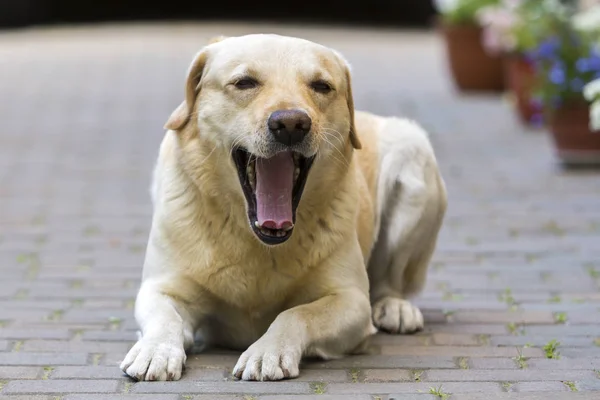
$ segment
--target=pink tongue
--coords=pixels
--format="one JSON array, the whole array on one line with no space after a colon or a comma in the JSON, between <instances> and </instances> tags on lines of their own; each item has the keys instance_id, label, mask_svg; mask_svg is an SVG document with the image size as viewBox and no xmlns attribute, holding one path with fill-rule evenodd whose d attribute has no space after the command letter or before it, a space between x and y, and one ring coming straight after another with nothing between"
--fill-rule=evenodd
<instances>
[{"instance_id":1,"label":"pink tongue","mask_svg":"<svg viewBox=\"0 0 600 400\"><path fill-rule=\"evenodd\" d=\"M282 152L269 159L256 159L256 185L257 219L259 224L263 227L271 229L279 229L288 228L293 225L292 200L293 180L293 176L295 168L291 152Z\"/></svg>"}]
</instances>

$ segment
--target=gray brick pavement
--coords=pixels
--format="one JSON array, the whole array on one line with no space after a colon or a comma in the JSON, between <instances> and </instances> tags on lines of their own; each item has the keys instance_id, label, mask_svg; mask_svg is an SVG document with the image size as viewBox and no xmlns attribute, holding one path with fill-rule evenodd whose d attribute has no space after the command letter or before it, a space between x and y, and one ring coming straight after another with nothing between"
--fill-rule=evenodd
<instances>
[{"instance_id":1,"label":"gray brick pavement","mask_svg":"<svg viewBox=\"0 0 600 400\"><path fill-rule=\"evenodd\" d=\"M428 33L217 24L167 24L37 29L0 33L0 275L0 400L102 400L231 400L435 400L451 394L451 400L514 399L524 400L597 399L600 386L600 184L597 171L567 171L556 166L546 134L519 127L503 98L495 96L459 96L452 92L444 65L442 44ZM371 354L327 362L309 361L297 380L273 383L237 383L229 375L238 354L224 351L190 355L185 377L180 382L136 383L123 376L117 365L136 338L133 307L151 215L148 190L150 172L163 131L164 120L181 99L184 74L192 55L212 35L272 31L305 37L339 48L353 64L356 106L371 111L417 118L430 131L449 190L450 205L425 292L417 299L427 321L426 331L410 337L377 336ZM543 349L552 339L561 342L555 350Z\"/></svg>"}]
</instances>

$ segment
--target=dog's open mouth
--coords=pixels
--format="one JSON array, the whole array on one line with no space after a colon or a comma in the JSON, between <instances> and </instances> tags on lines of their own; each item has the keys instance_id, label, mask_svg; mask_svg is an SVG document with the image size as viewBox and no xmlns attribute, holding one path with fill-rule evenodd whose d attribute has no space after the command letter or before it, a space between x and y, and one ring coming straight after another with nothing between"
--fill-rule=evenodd
<instances>
[{"instance_id":1,"label":"dog's open mouth","mask_svg":"<svg viewBox=\"0 0 600 400\"><path fill-rule=\"evenodd\" d=\"M258 238L266 244L272 245L281 244L290 238L295 224L296 212L314 157L307 158L295 152L287 151L281 152L270 158L259 158L238 147L233 153L233 158L247 203L248 215L251 227Z\"/></svg>"}]
</instances>

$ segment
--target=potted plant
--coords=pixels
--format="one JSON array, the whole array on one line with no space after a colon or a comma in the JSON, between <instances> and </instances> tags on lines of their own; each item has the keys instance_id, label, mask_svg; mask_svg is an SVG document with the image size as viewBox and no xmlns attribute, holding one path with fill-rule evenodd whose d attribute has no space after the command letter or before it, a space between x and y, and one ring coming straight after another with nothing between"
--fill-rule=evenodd
<instances>
[{"instance_id":1,"label":"potted plant","mask_svg":"<svg viewBox=\"0 0 600 400\"><path fill-rule=\"evenodd\" d=\"M498 4L499 0L436 0L436 5L439 12L438 27L444 39L450 71L456 86L462 91L502 91L504 87L502 60L499 55L487 53L483 45L483 28L478 24L476 16L478 11L487 6Z\"/></svg>"},{"instance_id":2,"label":"potted plant","mask_svg":"<svg viewBox=\"0 0 600 400\"><path fill-rule=\"evenodd\" d=\"M544 109L558 158L568 164L600 164L600 135L591 131L596 121L590 121L590 99L597 101L596 84L590 83L600 78L600 43L595 33L579 29L573 15L566 17L564 10L544 16L552 27L551 34L528 54L535 64L537 80L537 93ZM591 105L592 114L596 116L598 105ZM584 97L584 87L588 88Z\"/></svg>"},{"instance_id":3,"label":"potted plant","mask_svg":"<svg viewBox=\"0 0 600 400\"><path fill-rule=\"evenodd\" d=\"M541 17L545 4L544 0L501 0L498 4L482 8L477 12L477 19L483 30L483 43L488 53L503 55L504 67L504 79L509 93L509 97L519 118L523 123L533 125L542 125L542 113L541 106L532 96L535 80L535 70L531 61L527 56L527 52L536 46L547 33L548 28Z\"/></svg>"}]
</instances>

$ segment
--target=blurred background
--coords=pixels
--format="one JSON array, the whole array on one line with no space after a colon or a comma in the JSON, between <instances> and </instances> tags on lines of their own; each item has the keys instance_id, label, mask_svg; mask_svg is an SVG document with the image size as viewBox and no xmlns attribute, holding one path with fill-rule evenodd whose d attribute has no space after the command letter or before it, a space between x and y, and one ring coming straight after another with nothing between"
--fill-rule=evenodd
<instances>
[{"instance_id":1,"label":"blurred background","mask_svg":"<svg viewBox=\"0 0 600 400\"><path fill-rule=\"evenodd\" d=\"M122 20L173 20L180 19L204 21L213 19L240 20L257 20L302 21L336 23L373 24L384 24L393 26L426 25L435 11L430 0L405 0L401 1L381 0L374 0L367 2L352 2L340 0L308 1L288 5L272 0L257 2L237 2L233 1L207 2L188 0L172 0L167 3L138 0L123 1L115 0L92 0L88 1L68 0L1 0L0 5L0 26L24 26L32 24L45 24L90 22Z\"/></svg>"}]
</instances>

